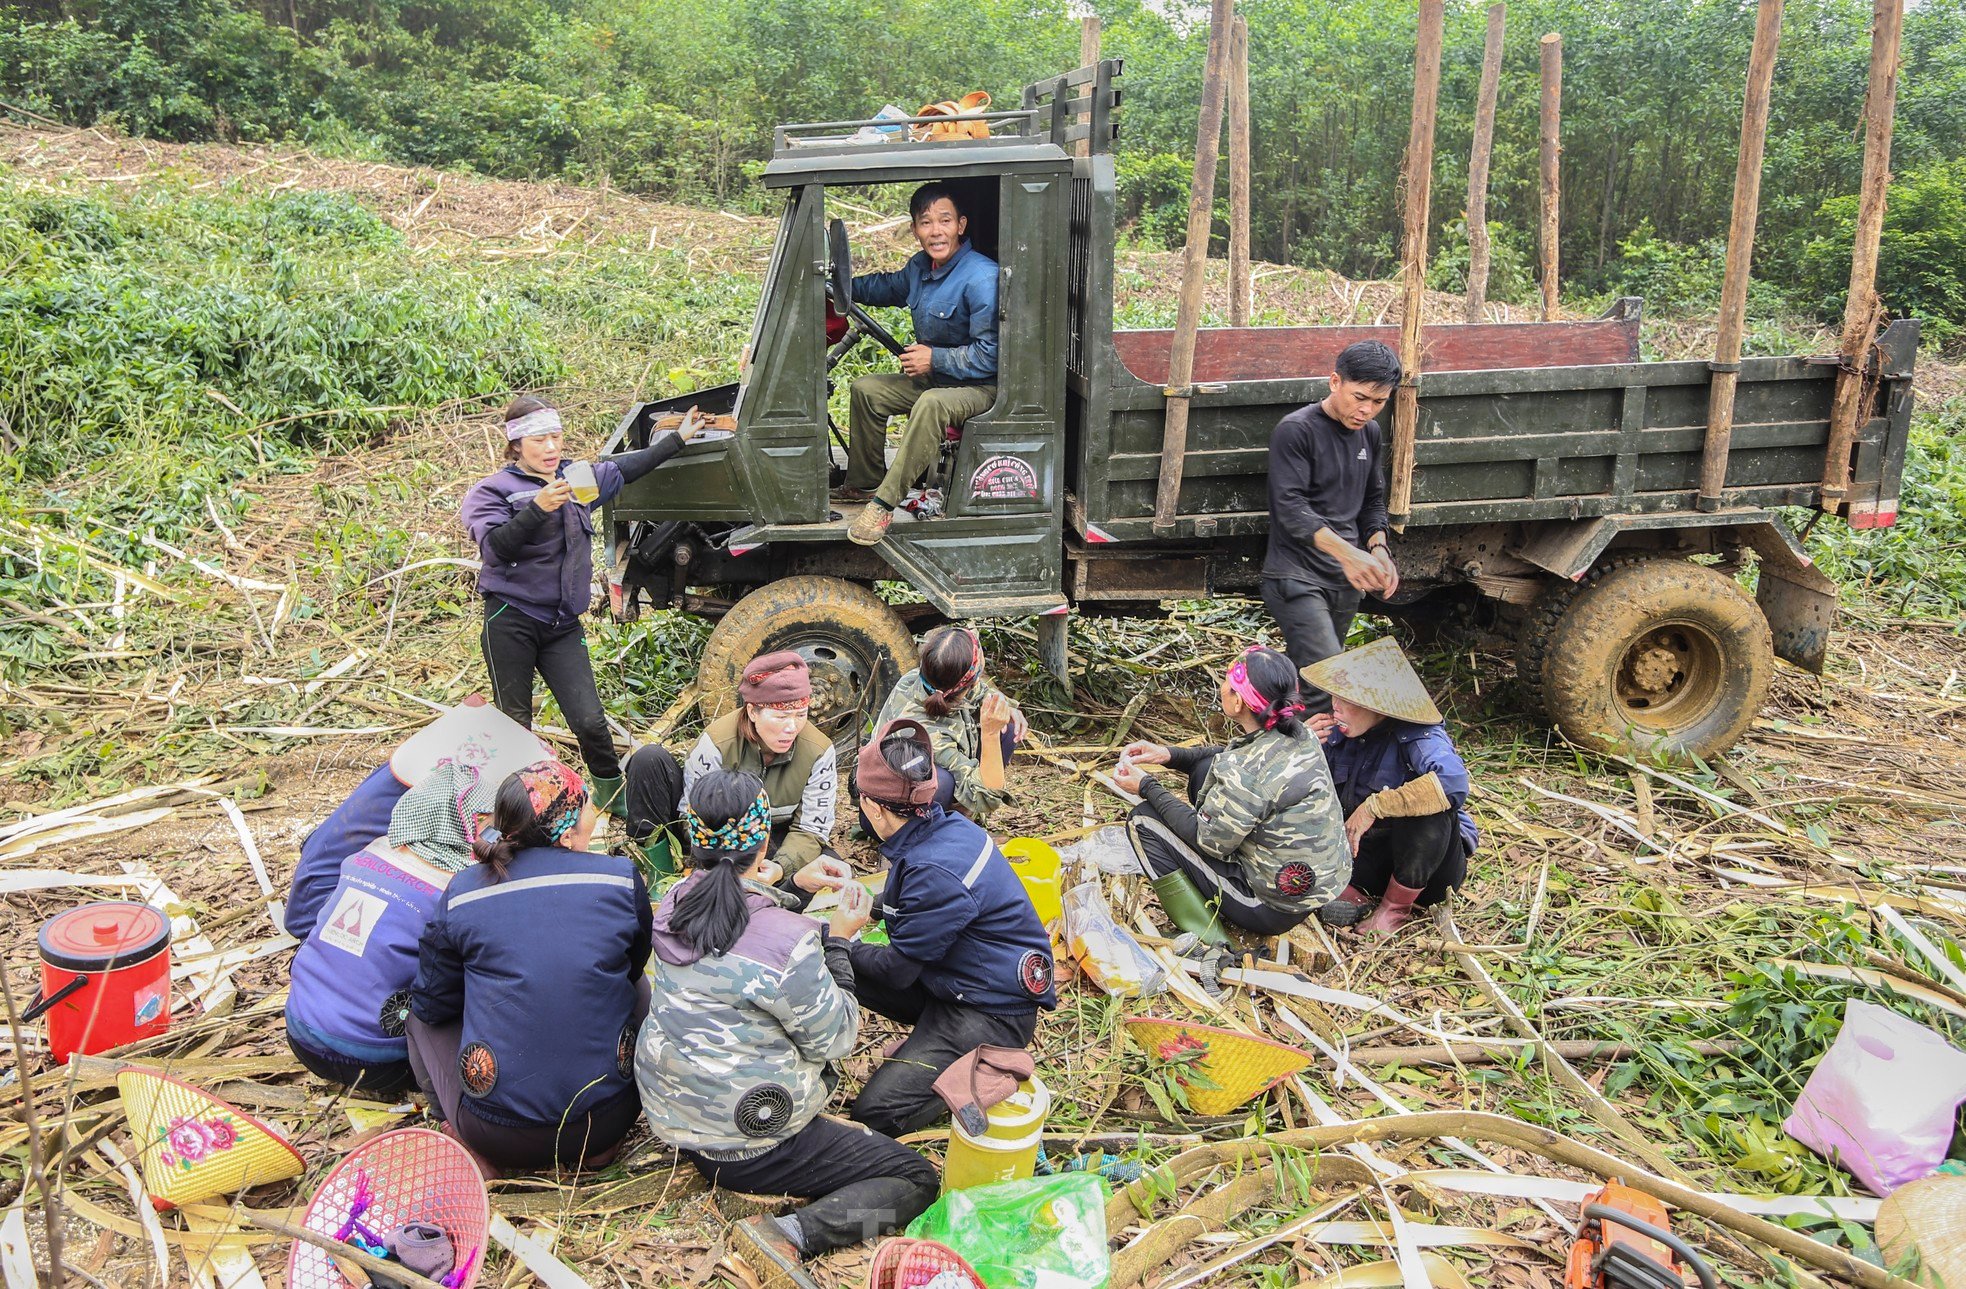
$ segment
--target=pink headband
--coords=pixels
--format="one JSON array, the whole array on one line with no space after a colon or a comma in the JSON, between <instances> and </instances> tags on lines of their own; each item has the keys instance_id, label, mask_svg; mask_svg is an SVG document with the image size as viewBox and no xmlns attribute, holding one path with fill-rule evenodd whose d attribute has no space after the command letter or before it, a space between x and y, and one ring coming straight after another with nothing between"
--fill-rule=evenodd
<instances>
[{"instance_id":1,"label":"pink headband","mask_svg":"<svg viewBox=\"0 0 1966 1289\"><path fill-rule=\"evenodd\" d=\"M1252 713L1263 717L1266 729L1273 728L1282 719L1300 714L1306 709L1301 702L1288 702L1280 704L1276 711L1264 715L1272 705L1273 700L1265 696L1258 690L1249 677L1246 660L1250 655L1264 651L1263 646L1251 646L1228 669L1227 680L1230 687L1248 706Z\"/></svg>"},{"instance_id":2,"label":"pink headband","mask_svg":"<svg viewBox=\"0 0 1966 1289\"><path fill-rule=\"evenodd\" d=\"M964 628L964 632L969 638L972 645L972 657L969 667L957 682L937 692L952 695L962 693L975 683L982 673L984 662L984 657L978 633L973 628Z\"/></svg>"}]
</instances>

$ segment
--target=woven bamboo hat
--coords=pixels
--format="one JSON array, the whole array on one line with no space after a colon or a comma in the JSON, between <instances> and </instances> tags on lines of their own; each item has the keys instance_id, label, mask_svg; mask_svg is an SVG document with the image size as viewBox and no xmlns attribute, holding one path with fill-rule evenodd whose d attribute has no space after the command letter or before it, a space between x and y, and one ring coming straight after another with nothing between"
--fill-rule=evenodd
<instances>
[{"instance_id":1,"label":"woven bamboo hat","mask_svg":"<svg viewBox=\"0 0 1966 1289\"><path fill-rule=\"evenodd\" d=\"M495 785L517 770L554 754L536 735L490 704L476 706L459 704L404 741L391 756L391 768L396 778L407 787L417 786L442 760L453 759L461 764L479 767L482 775Z\"/></svg>"},{"instance_id":2,"label":"woven bamboo hat","mask_svg":"<svg viewBox=\"0 0 1966 1289\"><path fill-rule=\"evenodd\" d=\"M1300 669L1302 678L1335 696L1388 717L1421 725L1440 724L1444 718L1397 642L1388 636Z\"/></svg>"},{"instance_id":3,"label":"woven bamboo hat","mask_svg":"<svg viewBox=\"0 0 1966 1289\"><path fill-rule=\"evenodd\" d=\"M1197 1115L1226 1115L1293 1074L1311 1066L1312 1055L1267 1038L1229 1029L1158 1018L1136 1018L1125 1021L1129 1035L1148 1054L1164 1061L1176 1059L1185 1051L1202 1050L1193 1065L1214 1087L1187 1086L1188 1103Z\"/></svg>"},{"instance_id":4,"label":"woven bamboo hat","mask_svg":"<svg viewBox=\"0 0 1966 1289\"><path fill-rule=\"evenodd\" d=\"M1919 1285L1966 1287L1966 1177L1937 1173L1896 1188L1880 1205L1875 1227L1876 1237L1888 1265Z\"/></svg>"},{"instance_id":5,"label":"woven bamboo hat","mask_svg":"<svg viewBox=\"0 0 1966 1289\"><path fill-rule=\"evenodd\" d=\"M305 1162L277 1129L197 1087L151 1070L131 1068L117 1074L119 1096L134 1138L145 1186L153 1200L163 1205L181 1205L230 1194L300 1175Z\"/></svg>"}]
</instances>

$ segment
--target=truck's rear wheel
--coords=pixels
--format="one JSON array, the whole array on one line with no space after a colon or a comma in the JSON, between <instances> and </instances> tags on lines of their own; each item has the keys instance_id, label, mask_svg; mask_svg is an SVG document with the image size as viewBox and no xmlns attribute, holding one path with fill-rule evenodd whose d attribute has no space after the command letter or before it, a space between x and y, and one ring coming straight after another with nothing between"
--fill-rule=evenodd
<instances>
[{"instance_id":1,"label":"truck's rear wheel","mask_svg":"<svg viewBox=\"0 0 1966 1289\"><path fill-rule=\"evenodd\" d=\"M835 578L801 575L770 583L744 597L718 622L705 647L698 681L705 717L714 718L734 708L743 666L762 653L790 649L804 657L812 671L812 724L843 747L858 740L863 726L876 712L904 670L915 665L916 644L899 616L870 589Z\"/></svg>"},{"instance_id":2,"label":"truck's rear wheel","mask_svg":"<svg viewBox=\"0 0 1966 1289\"><path fill-rule=\"evenodd\" d=\"M1758 605L1725 573L1679 560L1649 559L1612 567L1577 589L1541 642L1542 699L1550 718L1572 741L1602 749L1707 758L1728 749L1744 734L1767 697L1773 669L1772 635Z\"/></svg>"}]
</instances>

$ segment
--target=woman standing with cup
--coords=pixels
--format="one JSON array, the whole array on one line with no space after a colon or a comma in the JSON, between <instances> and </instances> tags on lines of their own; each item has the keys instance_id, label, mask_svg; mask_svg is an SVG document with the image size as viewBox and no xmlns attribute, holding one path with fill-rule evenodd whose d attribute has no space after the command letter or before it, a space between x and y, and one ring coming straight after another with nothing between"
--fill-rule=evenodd
<instances>
[{"instance_id":1,"label":"woman standing with cup","mask_svg":"<svg viewBox=\"0 0 1966 1289\"><path fill-rule=\"evenodd\" d=\"M481 642L497 707L519 724L530 727L533 715L533 676L542 676L581 748L597 808L621 815L622 770L602 709L580 620L592 603L594 511L675 453L699 428L693 407L678 429L657 434L646 449L595 463L563 460L563 426L559 413L540 398L528 395L515 399L505 411L506 465L471 489L464 499L460 518L482 555L478 586L486 605Z\"/></svg>"}]
</instances>

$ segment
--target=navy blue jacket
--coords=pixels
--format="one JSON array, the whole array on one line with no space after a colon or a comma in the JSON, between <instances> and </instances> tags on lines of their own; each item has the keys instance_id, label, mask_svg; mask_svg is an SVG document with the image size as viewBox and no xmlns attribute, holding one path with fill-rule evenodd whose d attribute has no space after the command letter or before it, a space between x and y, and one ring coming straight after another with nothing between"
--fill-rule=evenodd
<instances>
[{"instance_id":1,"label":"navy blue jacket","mask_svg":"<svg viewBox=\"0 0 1966 1289\"><path fill-rule=\"evenodd\" d=\"M284 916L285 929L297 939L307 940L325 904L340 882L343 861L377 839L386 837L394 807L407 790L386 760L353 793L303 840Z\"/></svg>"},{"instance_id":2,"label":"navy blue jacket","mask_svg":"<svg viewBox=\"0 0 1966 1289\"><path fill-rule=\"evenodd\" d=\"M1464 762L1441 724L1422 725L1386 718L1359 738L1346 738L1334 732L1324 749L1342 809L1347 818L1365 799L1376 792L1401 785L1430 772L1437 773L1443 790L1456 812L1457 827L1466 856L1473 854L1479 841L1478 830L1465 805L1471 781Z\"/></svg>"},{"instance_id":3,"label":"navy blue jacket","mask_svg":"<svg viewBox=\"0 0 1966 1289\"><path fill-rule=\"evenodd\" d=\"M971 821L934 805L879 845L891 866L879 909L891 941L886 947L856 943L851 950L855 972L900 989L918 982L933 997L991 1013L1018 1014L1056 1007L1050 939L1014 870L986 832Z\"/></svg>"},{"instance_id":4,"label":"navy blue jacket","mask_svg":"<svg viewBox=\"0 0 1966 1289\"><path fill-rule=\"evenodd\" d=\"M417 1019L436 1027L462 1021L460 1066L468 1109L483 1119L508 1125L554 1127L617 1097L635 1095L632 1066L636 994L651 954L652 912L644 879L628 858L551 847L520 850L503 881L495 882L485 865L474 865L453 876L422 935L411 1008Z\"/></svg>"}]
</instances>

